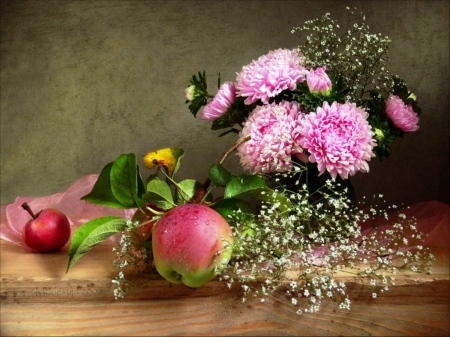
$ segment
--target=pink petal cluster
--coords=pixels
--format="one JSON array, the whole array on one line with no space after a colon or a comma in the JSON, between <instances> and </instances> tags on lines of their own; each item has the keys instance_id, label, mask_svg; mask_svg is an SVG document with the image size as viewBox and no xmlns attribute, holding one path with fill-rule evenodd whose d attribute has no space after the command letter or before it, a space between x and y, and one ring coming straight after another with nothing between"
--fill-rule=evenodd
<instances>
[{"instance_id":1,"label":"pink petal cluster","mask_svg":"<svg viewBox=\"0 0 450 337\"><path fill-rule=\"evenodd\" d=\"M368 161L375 156L372 150L376 144L373 138L373 133L367 120L368 116L367 112L358 107L353 103L340 104L335 101L331 106L325 101L322 106L318 108L316 112L312 112L306 115L302 121L300 146L307 150L310 154L309 159L312 163L317 163L320 176L327 170L334 179L338 174L342 179L347 179L349 175L353 175L358 171L365 172L369 171Z\"/></svg>"},{"instance_id":2,"label":"pink petal cluster","mask_svg":"<svg viewBox=\"0 0 450 337\"><path fill-rule=\"evenodd\" d=\"M388 98L386 104L386 113L392 121L396 127L403 131L408 132L413 132L419 129L418 122L419 122L419 118L416 112L413 110L411 105L405 105L401 98L395 95L391 94Z\"/></svg>"},{"instance_id":3,"label":"pink petal cluster","mask_svg":"<svg viewBox=\"0 0 450 337\"><path fill-rule=\"evenodd\" d=\"M323 67L315 69L311 69L306 78L307 78L307 83L309 88L311 92L316 93L324 93L328 92L331 88L332 87L332 83L329 77L326 73L326 66Z\"/></svg>"},{"instance_id":4,"label":"pink petal cluster","mask_svg":"<svg viewBox=\"0 0 450 337\"><path fill-rule=\"evenodd\" d=\"M283 172L292 169L293 166L291 158L291 154L300 154L302 151L298 144L300 136L299 130L300 124L303 114L298 103L284 101L277 105L274 103L267 105L259 106L254 109L245 123L239 137L251 135L251 139L243 144L238 149L238 153L242 166L253 174L258 173Z\"/></svg>"},{"instance_id":5,"label":"pink petal cluster","mask_svg":"<svg viewBox=\"0 0 450 337\"><path fill-rule=\"evenodd\" d=\"M212 100L204 107L201 113L201 118L209 121L213 121L217 119L223 115L227 110L233 102L236 97L236 88L232 82L224 82L219 89L219 90Z\"/></svg>"},{"instance_id":6,"label":"pink petal cluster","mask_svg":"<svg viewBox=\"0 0 450 337\"><path fill-rule=\"evenodd\" d=\"M269 103L269 99L274 96L287 89L294 90L298 82L302 82L308 72L302 65L303 60L299 53L294 50L282 49L278 49L260 57L255 61L248 65L243 67L241 72L237 75L236 86L238 96L246 97L245 104L251 104L260 100L265 104Z\"/></svg>"}]
</instances>

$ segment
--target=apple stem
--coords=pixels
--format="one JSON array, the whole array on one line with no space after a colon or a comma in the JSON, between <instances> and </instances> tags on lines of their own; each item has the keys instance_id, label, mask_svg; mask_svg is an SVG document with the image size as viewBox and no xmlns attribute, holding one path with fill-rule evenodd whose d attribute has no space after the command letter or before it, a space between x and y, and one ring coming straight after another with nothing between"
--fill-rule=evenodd
<instances>
[{"instance_id":1,"label":"apple stem","mask_svg":"<svg viewBox=\"0 0 450 337\"><path fill-rule=\"evenodd\" d=\"M31 209L29 205L25 202L21 205L22 207L22 208L26 210L32 217L34 219L38 218L36 216Z\"/></svg>"}]
</instances>

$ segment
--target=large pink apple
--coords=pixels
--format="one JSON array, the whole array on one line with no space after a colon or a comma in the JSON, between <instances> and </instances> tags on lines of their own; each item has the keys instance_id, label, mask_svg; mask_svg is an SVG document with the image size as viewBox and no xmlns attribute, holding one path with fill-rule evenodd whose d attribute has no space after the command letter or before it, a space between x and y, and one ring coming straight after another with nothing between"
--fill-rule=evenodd
<instances>
[{"instance_id":1,"label":"large pink apple","mask_svg":"<svg viewBox=\"0 0 450 337\"><path fill-rule=\"evenodd\" d=\"M50 252L58 250L64 246L69 240L71 232L69 221L65 214L55 209L49 208L41 211L35 215L25 202L22 206L33 218L27 222L22 231L22 236L26 245L36 251L41 252Z\"/></svg>"},{"instance_id":2,"label":"large pink apple","mask_svg":"<svg viewBox=\"0 0 450 337\"><path fill-rule=\"evenodd\" d=\"M232 231L226 220L214 210L201 204L184 204L175 207L163 216L154 227L152 235L152 246L155 266L160 275L170 282L177 284L184 284L189 287L197 288L205 284L216 276L216 272L224 267L231 258L233 241Z\"/></svg>"}]
</instances>

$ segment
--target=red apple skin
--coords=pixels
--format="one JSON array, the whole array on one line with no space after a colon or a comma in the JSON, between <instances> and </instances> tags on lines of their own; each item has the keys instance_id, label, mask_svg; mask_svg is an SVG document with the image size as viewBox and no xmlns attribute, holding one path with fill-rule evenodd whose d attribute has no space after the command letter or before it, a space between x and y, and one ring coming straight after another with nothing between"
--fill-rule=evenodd
<instances>
[{"instance_id":1,"label":"red apple skin","mask_svg":"<svg viewBox=\"0 0 450 337\"><path fill-rule=\"evenodd\" d=\"M146 224L133 230L134 237L138 244L144 244L146 242L151 240L151 234L153 226L156 222L150 220L156 215L146 208L150 207L154 210L159 212L164 211L157 207L152 203L148 202L142 207L142 211L139 209L137 209L132 218L131 221L135 222L139 222L141 224Z\"/></svg>"},{"instance_id":2,"label":"red apple skin","mask_svg":"<svg viewBox=\"0 0 450 337\"><path fill-rule=\"evenodd\" d=\"M221 268L222 264L227 264L231 257L233 241L232 231L226 220L214 210L201 204L184 204L176 207L164 215L155 225L152 234L152 247L155 266L160 275L175 284L184 284L189 287L196 288L203 285L215 277L216 267Z\"/></svg>"},{"instance_id":3,"label":"red apple skin","mask_svg":"<svg viewBox=\"0 0 450 337\"><path fill-rule=\"evenodd\" d=\"M39 252L51 252L56 251L63 247L70 239L71 230L69 221L65 214L55 209L48 208L43 210L37 214L35 219L31 219L23 228L22 235L25 244L32 249Z\"/></svg>"}]
</instances>

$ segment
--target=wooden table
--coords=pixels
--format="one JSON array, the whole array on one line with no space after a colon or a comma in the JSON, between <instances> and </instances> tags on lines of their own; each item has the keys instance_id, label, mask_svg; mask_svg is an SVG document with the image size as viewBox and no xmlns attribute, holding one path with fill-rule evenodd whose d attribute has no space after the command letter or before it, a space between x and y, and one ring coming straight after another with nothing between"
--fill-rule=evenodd
<instances>
[{"instance_id":1,"label":"wooden table","mask_svg":"<svg viewBox=\"0 0 450 337\"><path fill-rule=\"evenodd\" d=\"M102 243L84 257L66 274L65 270L68 260L67 247L60 252L49 254L35 254L5 241L1 241L1 335L45 335L204 335L296 335L360 335L409 335L448 336L450 332L449 325L449 249L434 250L436 257L432 275L412 274L397 275L396 285L373 300L370 292L347 276L342 275L341 279L347 281L352 303L352 310L340 310L332 302L325 302L319 313L297 315L295 309L283 295L272 295L266 303L255 301L242 304L239 287L228 289L223 282L214 281L198 289L172 285L162 279L155 280L127 295L124 299L114 300L111 281L117 270L111 265L115 255L110 244Z\"/></svg>"}]
</instances>

